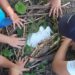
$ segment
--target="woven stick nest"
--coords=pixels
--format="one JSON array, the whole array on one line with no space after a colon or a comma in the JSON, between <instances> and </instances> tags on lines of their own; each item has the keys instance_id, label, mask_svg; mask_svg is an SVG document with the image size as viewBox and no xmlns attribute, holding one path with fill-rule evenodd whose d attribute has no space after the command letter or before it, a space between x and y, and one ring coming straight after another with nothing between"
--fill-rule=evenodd
<instances>
[{"instance_id":1,"label":"woven stick nest","mask_svg":"<svg viewBox=\"0 0 75 75\"><path fill-rule=\"evenodd\" d=\"M46 60L50 60L48 59L52 60L53 55L54 56L53 52L57 50L59 46L60 42L60 38L58 30L58 27L56 27L56 31L55 29L53 29L55 27L52 27L53 32L54 30L54 32L50 38L46 40L45 40L39 44L38 45L36 48L32 48L30 53L28 54L25 53L26 51L25 47L26 45L23 47L21 47L23 48L19 50L14 48L13 47L13 51L11 52L13 52L15 57L14 56L12 60L18 60L20 56L21 58L24 57L25 57L26 64L25 67L31 69L39 65L42 61ZM28 6L26 7L28 8L25 14L20 15L19 13L20 17L21 17L25 20L28 21L24 23L23 33L21 37L24 37L26 40L26 38L28 35L28 29L30 28L28 28L30 24L33 24L35 22L37 22L44 18L46 18L48 14L48 12L45 12L48 10L48 6L47 5L49 4L39 5L40 4L36 5L32 5L32 2L30 0L24 1L23 2L23 3L27 3ZM8 26L10 27L6 27L7 34L10 35L14 34L16 31L17 30L14 30L12 26ZM63 12L66 13L67 13L69 8L72 8L71 3L73 2L70 3L69 1L68 3L62 6L63 7L64 7L67 9ZM33 23L31 20L31 18L33 18ZM11 49L9 46L7 47L10 49ZM56 21L51 20L54 22ZM10 0L11 2L13 1L11 0ZM54 24L53 22L52 24ZM57 25L57 23L55 24ZM17 0L16 1L17 3ZM31 65L28 65L29 64Z\"/></svg>"}]
</instances>

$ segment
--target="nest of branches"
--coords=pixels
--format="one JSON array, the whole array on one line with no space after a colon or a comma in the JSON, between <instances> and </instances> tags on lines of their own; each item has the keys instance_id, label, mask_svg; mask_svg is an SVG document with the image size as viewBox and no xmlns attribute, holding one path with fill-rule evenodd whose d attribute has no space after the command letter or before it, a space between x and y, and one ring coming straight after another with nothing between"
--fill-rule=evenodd
<instances>
[{"instance_id":1,"label":"nest of branches","mask_svg":"<svg viewBox=\"0 0 75 75\"><path fill-rule=\"evenodd\" d=\"M40 2L35 2L34 0L30 1L32 0L18 0L20 1L16 0L10 0L10 3L11 5L14 9L17 14L26 21L24 24L24 25L23 29L19 29L16 27L15 31L12 26L12 25L8 27L7 27L3 30L1 30L1 34L2 33L6 34L10 36L15 33L18 34L18 37L24 37L26 39L29 33L36 32L38 29L40 25L41 27L42 23L44 26L49 25L51 28L53 32L50 38L43 41L44 42L39 43L37 47L35 48L30 47L25 44L25 46L20 49L12 48L7 45L1 44L0 50L2 51L0 52L1 54L2 55L6 57L12 61L14 62L14 61L19 59L21 56L21 58L25 57L25 61L26 61L25 67L28 69L29 68L30 70L36 67L37 66L38 66L44 61L52 61L55 54L55 52L58 48L60 43L60 38L61 38L58 31L58 22L56 18L48 17L49 6L48 5L50 4L45 4L46 2L41 0ZM63 7L64 7L68 9L72 6L71 5L69 1L68 3L62 6ZM20 11L19 7L20 5L23 9L22 11L22 8L20 12L19 9ZM67 9L64 13L68 11ZM37 3L36 5L34 4ZM14 7L13 5L14 3ZM21 3L23 4L20 4Z\"/></svg>"}]
</instances>

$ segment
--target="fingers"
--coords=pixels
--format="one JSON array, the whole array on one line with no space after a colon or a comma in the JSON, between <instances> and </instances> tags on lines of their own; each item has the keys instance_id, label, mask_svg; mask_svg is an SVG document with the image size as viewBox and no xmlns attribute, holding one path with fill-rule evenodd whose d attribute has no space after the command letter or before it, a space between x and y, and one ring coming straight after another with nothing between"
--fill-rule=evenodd
<instances>
[{"instance_id":1,"label":"fingers","mask_svg":"<svg viewBox=\"0 0 75 75\"><path fill-rule=\"evenodd\" d=\"M22 47L17 45L13 47L16 47L14 48L22 49Z\"/></svg>"},{"instance_id":2,"label":"fingers","mask_svg":"<svg viewBox=\"0 0 75 75\"><path fill-rule=\"evenodd\" d=\"M15 23L13 23L13 25L14 31L16 28L15 27Z\"/></svg>"},{"instance_id":3,"label":"fingers","mask_svg":"<svg viewBox=\"0 0 75 75\"><path fill-rule=\"evenodd\" d=\"M53 8L52 7L49 13L49 15L50 17L53 11Z\"/></svg>"},{"instance_id":4,"label":"fingers","mask_svg":"<svg viewBox=\"0 0 75 75\"><path fill-rule=\"evenodd\" d=\"M13 27L15 30L15 26L19 27L20 29L25 25L22 23L27 21L25 20L20 18L18 19L15 21L14 20Z\"/></svg>"},{"instance_id":5,"label":"fingers","mask_svg":"<svg viewBox=\"0 0 75 75\"><path fill-rule=\"evenodd\" d=\"M56 17L60 16L59 15L59 11L60 10L56 9Z\"/></svg>"},{"instance_id":6,"label":"fingers","mask_svg":"<svg viewBox=\"0 0 75 75\"><path fill-rule=\"evenodd\" d=\"M62 35L62 39L65 39L67 37L63 36Z\"/></svg>"},{"instance_id":7,"label":"fingers","mask_svg":"<svg viewBox=\"0 0 75 75\"><path fill-rule=\"evenodd\" d=\"M25 45L24 44L21 44L14 46L19 49L23 49L21 48Z\"/></svg>"},{"instance_id":8,"label":"fingers","mask_svg":"<svg viewBox=\"0 0 75 75\"><path fill-rule=\"evenodd\" d=\"M25 42L24 41L20 41L18 45L18 46L22 46L22 48L25 44Z\"/></svg>"},{"instance_id":9,"label":"fingers","mask_svg":"<svg viewBox=\"0 0 75 75\"><path fill-rule=\"evenodd\" d=\"M23 49L22 48L25 44L25 40L19 40L10 44L11 46L19 49Z\"/></svg>"},{"instance_id":10,"label":"fingers","mask_svg":"<svg viewBox=\"0 0 75 75\"><path fill-rule=\"evenodd\" d=\"M17 34L14 34L10 37L17 37Z\"/></svg>"},{"instance_id":11,"label":"fingers","mask_svg":"<svg viewBox=\"0 0 75 75\"><path fill-rule=\"evenodd\" d=\"M21 49L22 49L22 48L25 44L25 38L18 38L16 43L15 46L16 48Z\"/></svg>"},{"instance_id":12,"label":"fingers","mask_svg":"<svg viewBox=\"0 0 75 75\"><path fill-rule=\"evenodd\" d=\"M30 71L30 69L29 68L25 68L24 67L23 72L26 71Z\"/></svg>"},{"instance_id":13,"label":"fingers","mask_svg":"<svg viewBox=\"0 0 75 75\"><path fill-rule=\"evenodd\" d=\"M22 28L24 25L21 21L20 21L19 23Z\"/></svg>"},{"instance_id":14,"label":"fingers","mask_svg":"<svg viewBox=\"0 0 75 75\"><path fill-rule=\"evenodd\" d=\"M19 38L19 41L25 41L27 39L23 38Z\"/></svg>"},{"instance_id":15,"label":"fingers","mask_svg":"<svg viewBox=\"0 0 75 75\"><path fill-rule=\"evenodd\" d=\"M23 19L21 19L17 22L17 26L21 29L24 25L25 24L21 23L26 21Z\"/></svg>"},{"instance_id":16,"label":"fingers","mask_svg":"<svg viewBox=\"0 0 75 75\"><path fill-rule=\"evenodd\" d=\"M22 49L22 47L25 45L21 44L23 45L19 44L21 45L16 45L15 48Z\"/></svg>"},{"instance_id":17,"label":"fingers","mask_svg":"<svg viewBox=\"0 0 75 75\"><path fill-rule=\"evenodd\" d=\"M62 36L61 41L62 42L68 41L72 41L73 40L64 36Z\"/></svg>"},{"instance_id":18,"label":"fingers","mask_svg":"<svg viewBox=\"0 0 75 75\"><path fill-rule=\"evenodd\" d=\"M22 58L22 62L26 61L25 60L25 58Z\"/></svg>"},{"instance_id":19,"label":"fingers","mask_svg":"<svg viewBox=\"0 0 75 75\"><path fill-rule=\"evenodd\" d=\"M59 11L61 16L63 15L63 14L61 7Z\"/></svg>"},{"instance_id":20,"label":"fingers","mask_svg":"<svg viewBox=\"0 0 75 75\"><path fill-rule=\"evenodd\" d=\"M56 13L56 9L57 8L53 9L53 17L55 17Z\"/></svg>"},{"instance_id":21,"label":"fingers","mask_svg":"<svg viewBox=\"0 0 75 75\"><path fill-rule=\"evenodd\" d=\"M25 60L24 61L23 66L25 66L28 60L23 59Z\"/></svg>"},{"instance_id":22,"label":"fingers","mask_svg":"<svg viewBox=\"0 0 75 75\"><path fill-rule=\"evenodd\" d=\"M25 45L25 40L20 40L17 45L16 47L20 49Z\"/></svg>"},{"instance_id":23,"label":"fingers","mask_svg":"<svg viewBox=\"0 0 75 75\"><path fill-rule=\"evenodd\" d=\"M63 14L62 11L61 7L58 8L58 7L54 8L51 8L50 13L49 11L49 16L53 15L54 18L55 16L58 17L58 16Z\"/></svg>"},{"instance_id":24,"label":"fingers","mask_svg":"<svg viewBox=\"0 0 75 75\"><path fill-rule=\"evenodd\" d=\"M24 67L27 62L27 60L25 60L25 56L24 58L20 58L19 61L20 62L22 62L22 64Z\"/></svg>"},{"instance_id":25,"label":"fingers","mask_svg":"<svg viewBox=\"0 0 75 75\"><path fill-rule=\"evenodd\" d=\"M20 58L19 56L19 62L22 60L21 56Z\"/></svg>"},{"instance_id":26,"label":"fingers","mask_svg":"<svg viewBox=\"0 0 75 75\"><path fill-rule=\"evenodd\" d=\"M28 22L24 19L20 19L21 22Z\"/></svg>"},{"instance_id":27,"label":"fingers","mask_svg":"<svg viewBox=\"0 0 75 75\"><path fill-rule=\"evenodd\" d=\"M24 58L20 57L19 57L19 61L18 59L17 63L18 61L24 63L25 61L25 56ZM23 64L22 63L22 65L23 65Z\"/></svg>"},{"instance_id":28,"label":"fingers","mask_svg":"<svg viewBox=\"0 0 75 75\"><path fill-rule=\"evenodd\" d=\"M19 22L17 22L16 25L21 29L22 28Z\"/></svg>"}]
</instances>

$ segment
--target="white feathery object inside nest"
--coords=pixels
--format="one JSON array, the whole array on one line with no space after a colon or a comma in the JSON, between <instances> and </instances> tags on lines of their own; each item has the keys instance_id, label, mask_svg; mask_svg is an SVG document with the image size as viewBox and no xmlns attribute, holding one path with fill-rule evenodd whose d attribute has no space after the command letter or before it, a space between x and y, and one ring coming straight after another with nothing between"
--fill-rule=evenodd
<instances>
[{"instance_id":1,"label":"white feathery object inside nest","mask_svg":"<svg viewBox=\"0 0 75 75\"><path fill-rule=\"evenodd\" d=\"M50 27L48 25L44 30L44 27L42 26L40 26L38 32L34 33L32 33L30 37L29 37L27 41L27 45L33 47L33 48L37 47L38 44L45 40L50 38L51 36L52 31Z\"/></svg>"}]
</instances>

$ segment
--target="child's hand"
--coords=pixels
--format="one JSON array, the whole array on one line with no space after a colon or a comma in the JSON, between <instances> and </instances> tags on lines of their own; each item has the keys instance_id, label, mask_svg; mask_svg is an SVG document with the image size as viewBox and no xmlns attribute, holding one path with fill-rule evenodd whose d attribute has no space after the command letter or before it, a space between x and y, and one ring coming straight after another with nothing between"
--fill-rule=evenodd
<instances>
[{"instance_id":1,"label":"child's hand","mask_svg":"<svg viewBox=\"0 0 75 75\"><path fill-rule=\"evenodd\" d=\"M8 44L13 47L21 49L25 44L25 38L18 38L14 35L12 36L10 36L8 40Z\"/></svg>"},{"instance_id":2,"label":"child's hand","mask_svg":"<svg viewBox=\"0 0 75 75\"><path fill-rule=\"evenodd\" d=\"M63 44L65 41L65 45L67 42L69 46L70 45L72 44L72 39L68 38L64 36L63 35L61 40Z\"/></svg>"},{"instance_id":3,"label":"child's hand","mask_svg":"<svg viewBox=\"0 0 75 75\"><path fill-rule=\"evenodd\" d=\"M10 5L8 1L9 0L1 0L0 3L2 7L11 19L12 19L14 27L15 29L16 24L19 28L23 27L23 25L22 21L26 22L24 20L20 19L16 13L14 11Z\"/></svg>"},{"instance_id":4,"label":"child's hand","mask_svg":"<svg viewBox=\"0 0 75 75\"><path fill-rule=\"evenodd\" d=\"M57 18L58 16L61 15L62 15L61 2L61 0L50 0L50 4L51 8L49 14L50 17L52 13L54 17L56 14Z\"/></svg>"},{"instance_id":5,"label":"child's hand","mask_svg":"<svg viewBox=\"0 0 75 75\"><path fill-rule=\"evenodd\" d=\"M14 71L17 72L19 73L17 74L23 75L21 74L25 71L29 71L31 69L25 68L24 67L26 63L25 59L23 58L21 59L20 57L18 61L16 61L17 68L16 66L14 67L13 68Z\"/></svg>"},{"instance_id":6,"label":"child's hand","mask_svg":"<svg viewBox=\"0 0 75 75\"><path fill-rule=\"evenodd\" d=\"M27 22L23 19L19 18L19 16L15 13L13 13L12 16L10 16L13 22L13 23L14 30L17 25L21 30L21 27L23 27L23 22Z\"/></svg>"},{"instance_id":7,"label":"child's hand","mask_svg":"<svg viewBox=\"0 0 75 75\"><path fill-rule=\"evenodd\" d=\"M23 59L19 58L18 62L17 60L16 63L19 67L21 72L22 70L22 72L25 71L29 71L29 69L28 68L24 68L24 67L26 64L25 58L21 58Z\"/></svg>"}]
</instances>

